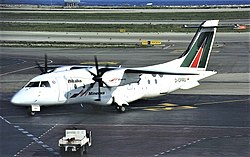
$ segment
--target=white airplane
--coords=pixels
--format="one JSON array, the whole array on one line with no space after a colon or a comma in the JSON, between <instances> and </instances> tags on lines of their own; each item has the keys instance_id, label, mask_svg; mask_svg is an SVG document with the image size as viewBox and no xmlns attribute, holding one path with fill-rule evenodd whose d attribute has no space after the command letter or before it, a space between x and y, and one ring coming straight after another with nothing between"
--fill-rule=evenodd
<instances>
[{"instance_id":1,"label":"white airplane","mask_svg":"<svg viewBox=\"0 0 250 157\"><path fill-rule=\"evenodd\" d=\"M95 66L89 66L85 67L81 66L63 66L47 72L47 64L44 69L40 65L39 67L44 73L32 79L19 91L15 94L11 100L12 103L19 106L28 106L31 115L40 110L40 106L60 105L78 103L80 104L87 103L103 105L108 105L115 104L117 110L121 112L125 112L125 107L129 105L129 103L139 99L146 98L155 97L170 93L179 89L189 89L198 86L200 80L215 74L215 71L206 71L216 32L219 20L210 20L201 23L191 42L184 53L179 58L169 62L150 66L134 68L112 67L99 67L95 56Z\"/></svg>"}]
</instances>

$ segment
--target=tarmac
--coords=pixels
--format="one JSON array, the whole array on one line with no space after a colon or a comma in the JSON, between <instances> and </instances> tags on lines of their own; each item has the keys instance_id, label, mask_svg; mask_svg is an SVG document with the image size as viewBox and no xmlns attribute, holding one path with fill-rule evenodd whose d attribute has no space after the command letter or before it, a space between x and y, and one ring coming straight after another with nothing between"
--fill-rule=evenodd
<instances>
[{"instance_id":1,"label":"tarmac","mask_svg":"<svg viewBox=\"0 0 250 157\"><path fill-rule=\"evenodd\" d=\"M112 62L118 66L133 67L162 63L176 58L186 49L189 35L185 36L174 44L173 39L178 40L179 35L174 37L165 45L171 45L167 48L158 47L140 48L87 48L83 49L73 48L29 48L1 47L0 58L1 76L0 107L1 138L0 147L0 154L4 157L17 156L21 157L34 156L61 156L58 145L58 141L64 134L65 128L75 128L91 130L93 134L93 144L84 156L90 157L101 156L105 157L116 156L133 157L148 156L152 157L163 156L182 156L189 157L198 156L209 157L213 156L218 157L225 156L230 157L241 156L246 157L250 155L250 111L249 50L249 42L246 35L242 36L241 32L217 38L208 66L208 70L216 70L218 74L202 81L200 86L190 90L181 90L165 96L144 100L140 100L130 104L127 111L121 114L116 112L113 106L108 107L94 106L89 104L45 107L33 117L28 116L25 108L12 105L10 100L14 93L19 89L30 79L40 73L34 66L35 61L43 62L45 52L54 64L80 64L89 63L94 60L94 54L105 66L105 62Z\"/></svg>"}]
</instances>

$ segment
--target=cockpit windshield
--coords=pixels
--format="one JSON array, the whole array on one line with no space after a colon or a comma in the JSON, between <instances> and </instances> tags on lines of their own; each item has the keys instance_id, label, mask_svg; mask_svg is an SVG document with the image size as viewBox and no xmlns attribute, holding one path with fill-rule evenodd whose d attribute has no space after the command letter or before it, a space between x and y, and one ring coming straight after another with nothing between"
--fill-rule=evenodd
<instances>
[{"instance_id":1,"label":"cockpit windshield","mask_svg":"<svg viewBox=\"0 0 250 157\"><path fill-rule=\"evenodd\" d=\"M36 82L32 82L28 83L25 87L50 87L50 85L48 81L40 81L42 82L38 81Z\"/></svg>"},{"instance_id":2,"label":"cockpit windshield","mask_svg":"<svg viewBox=\"0 0 250 157\"><path fill-rule=\"evenodd\" d=\"M31 82L25 87L39 87L40 82Z\"/></svg>"},{"instance_id":3,"label":"cockpit windshield","mask_svg":"<svg viewBox=\"0 0 250 157\"><path fill-rule=\"evenodd\" d=\"M40 87L50 87L50 85L48 81L41 81Z\"/></svg>"}]
</instances>

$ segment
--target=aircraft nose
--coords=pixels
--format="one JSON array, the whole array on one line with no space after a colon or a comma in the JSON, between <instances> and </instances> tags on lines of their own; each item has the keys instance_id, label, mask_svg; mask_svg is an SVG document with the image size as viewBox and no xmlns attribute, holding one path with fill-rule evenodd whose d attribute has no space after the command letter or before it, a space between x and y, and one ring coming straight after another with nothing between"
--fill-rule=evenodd
<instances>
[{"instance_id":1,"label":"aircraft nose","mask_svg":"<svg viewBox=\"0 0 250 157\"><path fill-rule=\"evenodd\" d=\"M20 92L20 91L16 93L11 99L11 103L17 105L24 105L28 103L25 101L25 95L21 93Z\"/></svg>"},{"instance_id":2,"label":"aircraft nose","mask_svg":"<svg viewBox=\"0 0 250 157\"><path fill-rule=\"evenodd\" d=\"M17 92L11 99L11 103L16 105L20 104L20 98Z\"/></svg>"}]
</instances>

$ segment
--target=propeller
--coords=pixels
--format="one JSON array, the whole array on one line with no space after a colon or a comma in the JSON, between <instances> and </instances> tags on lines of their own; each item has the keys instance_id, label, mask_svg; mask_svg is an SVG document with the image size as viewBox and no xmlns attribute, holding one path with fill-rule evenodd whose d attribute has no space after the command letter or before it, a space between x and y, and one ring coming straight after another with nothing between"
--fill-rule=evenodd
<instances>
[{"instance_id":1,"label":"propeller","mask_svg":"<svg viewBox=\"0 0 250 157\"><path fill-rule=\"evenodd\" d=\"M48 63L47 54L45 54L44 59L44 67L41 66L37 61L35 62L37 66L41 72L41 74L49 73L48 72Z\"/></svg>"},{"instance_id":2,"label":"propeller","mask_svg":"<svg viewBox=\"0 0 250 157\"><path fill-rule=\"evenodd\" d=\"M109 88L110 88L107 83L106 83L102 80L102 76L104 73L105 72L101 72L99 68L98 61L96 56L94 56L95 63L96 73L96 74L87 69L88 71L93 77L92 79L95 81L91 86L92 89L96 82L97 84L98 82L98 99L94 100L97 101L101 101L101 95L100 91L101 92L100 88L103 87L103 84Z\"/></svg>"}]
</instances>

